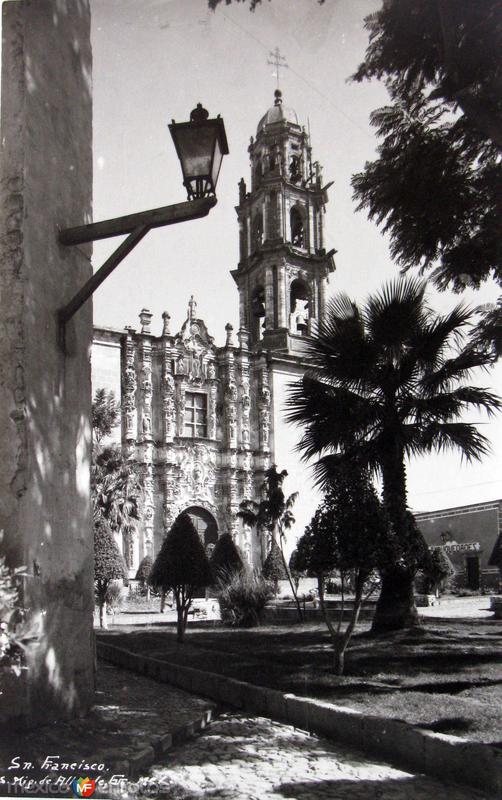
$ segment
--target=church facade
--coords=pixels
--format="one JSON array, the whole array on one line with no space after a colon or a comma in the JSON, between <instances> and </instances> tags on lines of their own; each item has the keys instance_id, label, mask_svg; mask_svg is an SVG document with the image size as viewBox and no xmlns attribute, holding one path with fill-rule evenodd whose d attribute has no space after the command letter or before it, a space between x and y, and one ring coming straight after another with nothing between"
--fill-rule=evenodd
<instances>
[{"instance_id":1,"label":"church facade","mask_svg":"<svg viewBox=\"0 0 502 800\"><path fill-rule=\"evenodd\" d=\"M195 298L190 298L185 321L177 334L170 331L170 315L164 311L161 332L156 336L152 330L152 314L143 308L138 329L95 328L93 351L93 387L120 390L122 447L126 456L135 463L143 486L142 513L137 532L121 544L131 577L145 554L156 555L166 533L180 512L188 511L208 551L222 533L230 533L250 565L257 566L265 559L268 543L243 525L237 514L242 499L259 499L265 472L273 462L303 482L298 458L292 454L299 433L287 429L282 419L287 383L305 372L304 341L324 312L327 277L334 270L333 251L327 253L324 246L324 216L327 197L319 165L313 162L309 138L293 110L283 107L281 92L276 90L274 104L263 117L249 147L251 178L249 190L244 179L240 180L237 213L239 228L239 262L232 274L239 294L239 330L226 325L224 345L218 347L198 314ZM120 364L120 386L112 378L110 366L115 359Z\"/></svg>"}]
</instances>

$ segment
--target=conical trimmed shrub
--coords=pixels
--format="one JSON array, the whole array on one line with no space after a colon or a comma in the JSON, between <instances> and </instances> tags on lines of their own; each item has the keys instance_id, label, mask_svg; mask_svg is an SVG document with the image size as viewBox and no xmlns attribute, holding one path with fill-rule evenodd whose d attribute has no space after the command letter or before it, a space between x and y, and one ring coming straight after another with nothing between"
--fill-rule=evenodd
<instances>
[{"instance_id":1,"label":"conical trimmed shrub","mask_svg":"<svg viewBox=\"0 0 502 800\"><path fill-rule=\"evenodd\" d=\"M194 595L197 590L210 584L211 576L209 564L204 547L189 515L183 512L175 521L172 527L166 536L152 568L149 579L150 585L165 592L172 590L175 596L178 619L177 633L179 642L183 641L188 612Z\"/></svg>"},{"instance_id":2,"label":"conical trimmed shrub","mask_svg":"<svg viewBox=\"0 0 502 800\"><path fill-rule=\"evenodd\" d=\"M225 580L226 576L230 577L233 574L242 570L243 566L243 562L238 549L233 540L231 535L228 533L220 537L215 546L209 562L210 564L212 579L212 583L215 584L217 580Z\"/></svg>"},{"instance_id":3,"label":"conical trimmed shrub","mask_svg":"<svg viewBox=\"0 0 502 800\"><path fill-rule=\"evenodd\" d=\"M279 546L275 540L272 540L271 548L264 563L262 570L263 577L267 580L272 581L277 588L278 580L287 580L288 577L283 558L282 553Z\"/></svg>"}]
</instances>

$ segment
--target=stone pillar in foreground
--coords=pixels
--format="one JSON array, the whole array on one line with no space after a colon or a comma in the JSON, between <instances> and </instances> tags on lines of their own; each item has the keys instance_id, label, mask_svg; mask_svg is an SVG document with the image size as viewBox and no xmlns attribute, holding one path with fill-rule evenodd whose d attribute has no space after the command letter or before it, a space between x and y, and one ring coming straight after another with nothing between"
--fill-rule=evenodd
<instances>
[{"instance_id":1,"label":"stone pillar in foreground","mask_svg":"<svg viewBox=\"0 0 502 800\"><path fill-rule=\"evenodd\" d=\"M90 349L92 338L92 305L89 301L68 324L66 355L58 345L56 313L91 275L90 247L64 248L57 243L57 229L90 222L92 194L92 122L90 12L88 0L23 0L3 3L0 262L0 529L5 530L1 549L11 567L25 565L20 603L40 634L39 645L31 650L21 677L13 685L12 676L0 669L0 681L7 690L0 694L0 722L15 716L18 724L33 724L85 712L93 699L93 544L90 503L91 406Z\"/></svg>"}]
</instances>

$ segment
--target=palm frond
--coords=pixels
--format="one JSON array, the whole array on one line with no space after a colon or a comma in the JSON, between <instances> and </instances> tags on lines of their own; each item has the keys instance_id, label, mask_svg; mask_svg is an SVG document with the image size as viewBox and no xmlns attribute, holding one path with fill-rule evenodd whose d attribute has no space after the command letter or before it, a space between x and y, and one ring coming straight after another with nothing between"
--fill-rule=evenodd
<instances>
[{"instance_id":1,"label":"palm frond","mask_svg":"<svg viewBox=\"0 0 502 800\"><path fill-rule=\"evenodd\" d=\"M454 423L431 422L421 433L420 452L447 452L453 450L459 450L463 458L468 462L479 460L490 452L490 442L473 424L460 422Z\"/></svg>"},{"instance_id":2,"label":"palm frond","mask_svg":"<svg viewBox=\"0 0 502 800\"><path fill-rule=\"evenodd\" d=\"M370 297L364 309L363 319L369 336L376 344L380 350L384 347L393 351L401 349L403 344L409 340L415 330L421 326L428 314L428 309L424 304L425 282L418 279L405 279L399 278L385 284L380 291Z\"/></svg>"},{"instance_id":3,"label":"palm frond","mask_svg":"<svg viewBox=\"0 0 502 800\"><path fill-rule=\"evenodd\" d=\"M441 392L447 392L457 384L462 381L470 378L474 369L479 367L487 369L490 365L490 360L486 353L484 353L472 347L468 347L450 358L445 359L439 368L431 371L425 371L421 381L421 387L423 392L431 395Z\"/></svg>"},{"instance_id":4,"label":"palm frond","mask_svg":"<svg viewBox=\"0 0 502 800\"><path fill-rule=\"evenodd\" d=\"M472 408L485 411L490 417L502 407L502 403L500 398L485 388L468 386L462 386L451 392L424 397L409 396L402 402L401 411L403 419L412 417L418 425L423 425L435 419L446 422L455 419L465 410Z\"/></svg>"},{"instance_id":5,"label":"palm frond","mask_svg":"<svg viewBox=\"0 0 502 800\"><path fill-rule=\"evenodd\" d=\"M352 391L339 387L334 388L305 376L301 381L291 385L286 407L292 409L286 416L287 421L304 426L304 434L301 441L300 448L308 459L328 448L336 448L345 444L356 436L365 436L372 428L381 415L381 405L378 399L364 397Z\"/></svg>"}]
</instances>

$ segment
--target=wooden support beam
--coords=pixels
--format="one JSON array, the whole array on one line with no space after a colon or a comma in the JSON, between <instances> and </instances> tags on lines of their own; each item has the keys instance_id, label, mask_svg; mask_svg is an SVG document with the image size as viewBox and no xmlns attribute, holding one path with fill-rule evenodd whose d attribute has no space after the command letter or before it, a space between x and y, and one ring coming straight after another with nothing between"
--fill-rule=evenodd
<instances>
[{"instance_id":1,"label":"wooden support beam","mask_svg":"<svg viewBox=\"0 0 502 800\"><path fill-rule=\"evenodd\" d=\"M203 217L207 215L217 202L217 198L213 196L184 202L100 222L61 230L58 237L60 244L68 246L129 234L141 227L156 228Z\"/></svg>"},{"instance_id":2,"label":"wooden support beam","mask_svg":"<svg viewBox=\"0 0 502 800\"><path fill-rule=\"evenodd\" d=\"M64 350L65 334L65 328L66 324L71 318L89 298L100 285L133 249L149 231L148 226L142 226L133 231L127 238L111 255L100 268L91 277L77 293L70 302L58 311L59 335L60 341Z\"/></svg>"},{"instance_id":3,"label":"wooden support beam","mask_svg":"<svg viewBox=\"0 0 502 800\"><path fill-rule=\"evenodd\" d=\"M209 197L176 204L97 223L61 230L58 238L61 245L72 246L92 241L129 234L126 238L99 269L92 276L77 293L70 302L58 311L59 336L61 347L65 350L65 325L101 284L151 229L199 218L206 216L217 202L216 197Z\"/></svg>"}]
</instances>

